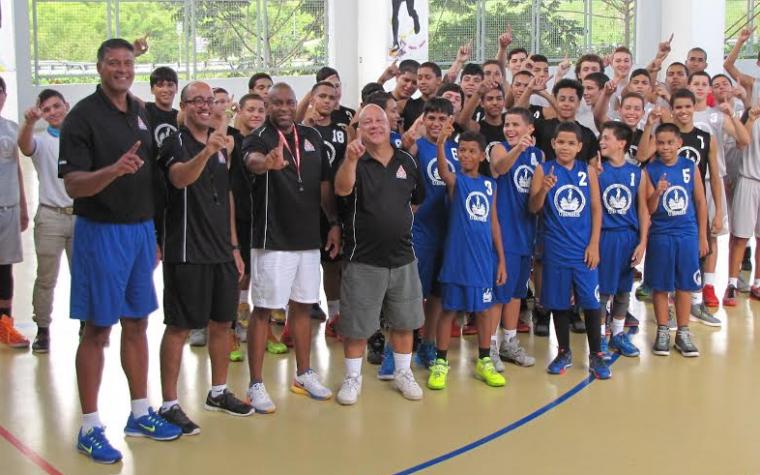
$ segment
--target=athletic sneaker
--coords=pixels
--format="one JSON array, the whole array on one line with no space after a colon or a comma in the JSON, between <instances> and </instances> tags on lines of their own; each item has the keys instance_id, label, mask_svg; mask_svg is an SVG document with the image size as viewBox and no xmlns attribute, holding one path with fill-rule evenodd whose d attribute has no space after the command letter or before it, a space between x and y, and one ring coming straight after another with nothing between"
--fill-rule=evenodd
<instances>
[{"instance_id":1,"label":"athletic sneaker","mask_svg":"<svg viewBox=\"0 0 760 475\"><path fill-rule=\"evenodd\" d=\"M249 325L249 321L251 310L250 305L246 302L241 302L238 307L236 323L235 324L235 329L239 340L244 343L247 342L247 330Z\"/></svg>"},{"instance_id":2,"label":"athletic sneaker","mask_svg":"<svg viewBox=\"0 0 760 475\"><path fill-rule=\"evenodd\" d=\"M280 342L286 346L286 347L291 348L294 346L294 338L290 332L289 327L286 322L283 332L280 337Z\"/></svg>"},{"instance_id":3,"label":"athletic sneaker","mask_svg":"<svg viewBox=\"0 0 760 475\"><path fill-rule=\"evenodd\" d=\"M311 305L310 315L311 319L322 321L326 320L327 316L321 307L319 303L315 303Z\"/></svg>"},{"instance_id":4,"label":"athletic sneaker","mask_svg":"<svg viewBox=\"0 0 760 475\"><path fill-rule=\"evenodd\" d=\"M239 399L230 391L226 389L218 397L213 397L211 391L208 393L204 408L211 411L222 412L235 416L248 416L253 414L257 411L248 403L244 402Z\"/></svg>"},{"instance_id":5,"label":"athletic sneaker","mask_svg":"<svg viewBox=\"0 0 760 475\"><path fill-rule=\"evenodd\" d=\"M378 379L387 381L394 379L395 367L395 361L394 361L392 348L387 342L384 349L382 363L378 369L377 375Z\"/></svg>"},{"instance_id":6,"label":"athletic sneaker","mask_svg":"<svg viewBox=\"0 0 760 475\"><path fill-rule=\"evenodd\" d=\"M126 436L139 437L146 437L154 440L163 441L168 441L178 439L182 434L182 429L168 422L154 412L150 407L147 415L136 418L130 413L124 432Z\"/></svg>"},{"instance_id":7,"label":"athletic sneaker","mask_svg":"<svg viewBox=\"0 0 760 475\"><path fill-rule=\"evenodd\" d=\"M231 329L230 333L231 341L231 350L229 356L230 362L240 362L244 360L244 355L241 348L240 344L240 340L238 339L235 331Z\"/></svg>"},{"instance_id":8,"label":"athletic sneaker","mask_svg":"<svg viewBox=\"0 0 760 475\"><path fill-rule=\"evenodd\" d=\"M500 373L505 370L505 366L500 357L499 352L499 348L497 344L491 342L490 349L490 359L493 364L496 371Z\"/></svg>"},{"instance_id":9,"label":"athletic sneaker","mask_svg":"<svg viewBox=\"0 0 760 475\"><path fill-rule=\"evenodd\" d=\"M682 328L677 331L675 341L675 348L680 351L683 356L688 357L698 357L700 353L692 341L691 336L690 330L687 328Z\"/></svg>"},{"instance_id":10,"label":"athletic sneaker","mask_svg":"<svg viewBox=\"0 0 760 475\"><path fill-rule=\"evenodd\" d=\"M377 365L382 364L383 355L385 344L385 338L382 332L379 330L367 340L367 345L368 349L367 354L367 359L370 364Z\"/></svg>"},{"instance_id":11,"label":"athletic sneaker","mask_svg":"<svg viewBox=\"0 0 760 475\"><path fill-rule=\"evenodd\" d=\"M560 350L557 355L547 368L547 372L550 374L560 375L566 373L564 372L572 366L572 351L570 350L562 351Z\"/></svg>"},{"instance_id":12,"label":"athletic sneaker","mask_svg":"<svg viewBox=\"0 0 760 475\"><path fill-rule=\"evenodd\" d=\"M490 357L485 357L483 358L479 358L476 363L475 374L477 379L484 381L488 386L495 387L501 387L506 385L506 378L497 372Z\"/></svg>"},{"instance_id":13,"label":"athletic sneaker","mask_svg":"<svg viewBox=\"0 0 760 475\"><path fill-rule=\"evenodd\" d=\"M451 338L460 338L461 334L462 334L462 330L457 321L455 317L452 321L451 329L451 333L450 334Z\"/></svg>"},{"instance_id":14,"label":"athletic sneaker","mask_svg":"<svg viewBox=\"0 0 760 475\"><path fill-rule=\"evenodd\" d=\"M550 332L549 328L550 320L550 313L538 307L534 307L532 314L533 324L533 332L535 336L548 337Z\"/></svg>"},{"instance_id":15,"label":"athletic sneaker","mask_svg":"<svg viewBox=\"0 0 760 475\"><path fill-rule=\"evenodd\" d=\"M288 353L289 350L287 346L280 342L274 340L268 339L266 343L266 351L271 354L283 354Z\"/></svg>"},{"instance_id":16,"label":"athletic sneaker","mask_svg":"<svg viewBox=\"0 0 760 475\"><path fill-rule=\"evenodd\" d=\"M430 368L435 363L437 355L435 344L432 342L427 340L423 340L423 341L418 349L416 354L415 361L420 365L426 368Z\"/></svg>"},{"instance_id":17,"label":"athletic sneaker","mask_svg":"<svg viewBox=\"0 0 760 475\"><path fill-rule=\"evenodd\" d=\"M752 271L752 267L751 254L750 248L745 248L745 254L744 252L741 268L742 271Z\"/></svg>"},{"instance_id":18,"label":"athletic sneaker","mask_svg":"<svg viewBox=\"0 0 760 475\"><path fill-rule=\"evenodd\" d=\"M667 326L670 332L671 331L676 331L678 328L675 315L675 310L673 306L669 304L668 311L668 317Z\"/></svg>"},{"instance_id":19,"label":"athletic sneaker","mask_svg":"<svg viewBox=\"0 0 760 475\"><path fill-rule=\"evenodd\" d=\"M286 321L286 309L277 309L271 311L270 318L271 322L280 325L285 325Z\"/></svg>"},{"instance_id":20,"label":"athletic sneaker","mask_svg":"<svg viewBox=\"0 0 760 475\"><path fill-rule=\"evenodd\" d=\"M441 390L446 388L447 376L450 368L448 361L438 358L430 368L431 373L430 374L427 385L429 389L436 390Z\"/></svg>"},{"instance_id":21,"label":"athletic sneaker","mask_svg":"<svg viewBox=\"0 0 760 475\"><path fill-rule=\"evenodd\" d=\"M332 337L334 338L338 336L338 332L337 330L339 319L339 315L337 315L328 321L325 326L325 337Z\"/></svg>"},{"instance_id":22,"label":"athletic sneaker","mask_svg":"<svg viewBox=\"0 0 760 475\"><path fill-rule=\"evenodd\" d=\"M316 400L329 400L332 396L332 392L322 384L318 375L309 368L307 371L295 377L290 388L293 393L306 395Z\"/></svg>"},{"instance_id":23,"label":"athletic sneaker","mask_svg":"<svg viewBox=\"0 0 760 475\"><path fill-rule=\"evenodd\" d=\"M0 318L0 343L7 345L13 348L22 349L28 348L30 344L29 340L16 330L14 326L14 319L4 314Z\"/></svg>"},{"instance_id":24,"label":"athletic sneaker","mask_svg":"<svg viewBox=\"0 0 760 475\"><path fill-rule=\"evenodd\" d=\"M753 299L760 300L760 286L752 286L750 290L750 297Z\"/></svg>"},{"instance_id":25,"label":"athletic sneaker","mask_svg":"<svg viewBox=\"0 0 760 475\"><path fill-rule=\"evenodd\" d=\"M267 392L263 382L255 382L248 388L246 402L252 406L257 413L264 414L275 413L276 407Z\"/></svg>"},{"instance_id":26,"label":"athletic sneaker","mask_svg":"<svg viewBox=\"0 0 760 475\"><path fill-rule=\"evenodd\" d=\"M636 357L640 355L640 351L630 340L629 336L624 331L611 337L609 344L609 349L615 352L618 352L622 355L628 357Z\"/></svg>"},{"instance_id":27,"label":"athletic sneaker","mask_svg":"<svg viewBox=\"0 0 760 475\"><path fill-rule=\"evenodd\" d=\"M160 409L158 414L166 421L180 428L184 436L190 436L200 434L201 430L199 426L189 419L182 409L179 404L174 404L172 407L166 410Z\"/></svg>"},{"instance_id":28,"label":"athletic sneaker","mask_svg":"<svg viewBox=\"0 0 760 475\"><path fill-rule=\"evenodd\" d=\"M50 348L50 336L48 328L38 328L38 331L32 344L32 349L33 353L48 353Z\"/></svg>"},{"instance_id":29,"label":"athletic sneaker","mask_svg":"<svg viewBox=\"0 0 760 475\"><path fill-rule=\"evenodd\" d=\"M589 372L597 379L610 379L612 375L611 369L609 367L602 352L597 354L589 356Z\"/></svg>"},{"instance_id":30,"label":"athletic sneaker","mask_svg":"<svg viewBox=\"0 0 760 475\"><path fill-rule=\"evenodd\" d=\"M611 361L612 357L612 355L609 350L606 336L603 335L601 338L600 345L600 350L599 354L600 354L604 361Z\"/></svg>"},{"instance_id":31,"label":"athletic sneaker","mask_svg":"<svg viewBox=\"0 0 760 475\"><path fill-rule=\"evenodd\" d=\"M691 305L690 320L700 322L708 326L715 327L720 327L722 324L720 320L708 312L706 308L704 303L697 305Z\"/></svg>"},{"instance_id":32,"label":"athletic sneaker","mask_svg":"<svg viewBox=\"0 0 760 475\"><path fill-rule=\"evenodd\" d=\"M409 400L421 400L423 396L422 388L417 383L411 370L412 369L400 369L395 372L393 382L394 380L394 386L403 396L405 398Z\"/></svg>"},{"instance_id":33,"label":"athletic sneaker","mask_svg":"<svg viewBox=\"0 0 760 475\"><path fill-rule=\"evenodd\" d=\"M635 297L639 300L646 300L651 299L652 295L652 289L643 283L635 290Z\"/></svg>"},{"instance_id":34,"label":"athletic sneaker","mask_svg":"<svg viewBox=\"0 0 760 475\"><path fill-rule=\"evenodd\" d=\"M669 356L670 352L670 332L668 327L664 326L658 326L654 345L653 346L653 354L661 356Z\"/></svg>"},{"instance_id":35,"label":"athletic sneaker","mask_svg":"<svg viewBox=\"0 0 760 475\"><path fill-rule=\"evenodd\" d=\"M749 293L751 289L751 284L743 279L743 278L740 273L738 277L738 281L737 290L742 293Z\"/></svg>"},{"instance_id":36,"label":"athletic sneaker","mask_svg":"<svg viewBox=\"0 0 760 475\"><path fill-rule=\"evenodd\" d=\"M516 329L518 333L529 333L530 331L530 327L529 322L523 321L522 316L518 321Z\"/></svg>"},{"instance_id":37,"label":"athletic sneaker","mask_svg":"<svg viewBox=\"0 0 760 475\"><path fill-rule=\"evenodd\" d=\"M719 307L720 302L715 293L715 289L713 285L704 285L702 293L703 295L703 301L704 305L708 307L713 308Z\"/></svg>"},{"instance_id":38,"label":"athletic sneaker","mask_svg":"<svg viewBox=\"0 0 760 475\"><path fill-rule=\"evenodd\" d=\"M197 347L201 347L206 346L207 342L207 328L203 328L201 329L191 329L189 337L190 346Z\"/></svg>"},{"instance_id":39,"label":"athletic sneaker","mask_svg":"<svg viewBox=\"0 0 760 475\"><path fill-rule=\"evenodd\" d=\"M640 325L640 321L634 315L629 312L626 312L626 314L624 326L627 327L637 327Z\"/></svg>"},{"instance_id":40,"label":"athletic sneaker","mask_svg":"<svg viewBox=\"0 0 760 475\"><path fill-rule=\"evenodd\" d=\"M519 340L516 336L510 339L504 339L501 343L499 351L499 357L503 360L515 364L519 366L528 367L535 365L536 359L528 355L526 350L522 347L521 348Z\"/></svg>"},{"instance_id":41,"label":"athletic sneaker","mask_svg":"<svg viewBox=\"0 0 760 475\"><path fill-rule=\"evenodd\" d=\"M100 427L94 427L84 434L80 428L77 443L77 450L96 462L106 464L112 464L122 460L122 456L121 452L113 448L105 435L104 428Z\"/></svg>"},{"instance_id":42,"label":"athletic sneaker","mask_svg":"<svg viewBox=\"0 0 760 475\"><path fill-rule=\"evenodd\" d=\"M357 373L349 373L345 378L337 395L337 400L339 404L346 405L352 405L356 403L361 392L362 388L362 376Z\"/></svg>"},{"instance_id":43,"label":"athletic sneaker","mask_svg":"<svg viewBox=\"0 0 760 475\"><path fill-rule=\"evenodd\" d=\"M737 304L737 295L738 289L733 285L729 285L726 289L722 301L723 307L735 307Z\"/></svg>"},{"instance_id":44,"label":"athletic sneaker","mask_svg":"<svg viewBox=\"0 0 760 475\"><path fill-rule=\"evenodd\" d=\"M570 331L574 333L581 334L586 333L586 327L585 322L581 318L579 309L576 308L571 315L570 320Z\"/></svg>"}]
</instances>

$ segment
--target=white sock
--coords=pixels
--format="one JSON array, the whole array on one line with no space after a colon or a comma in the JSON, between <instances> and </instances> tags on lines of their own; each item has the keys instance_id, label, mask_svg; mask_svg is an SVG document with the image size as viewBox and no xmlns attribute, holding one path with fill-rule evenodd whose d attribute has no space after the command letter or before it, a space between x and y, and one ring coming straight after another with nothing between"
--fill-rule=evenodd
<instances>
[{"instance_id":1,"label":"white sock","mask_svg":"<svg viewBox=\"0 0 760 475\"><path fill-rule=\"evenodd\" d=\"M354 374L361 375L361 370L362 366L363 358L346 358L345 363L346 375Z\"/></svg>"},{"instance_id":2,"label":"white sock","mask_svg":"<svg viewBox=\"0 0 760 475\"><path fill-rule=\"evenodd\" d=\"M143 399L131 400L131 411L134 418L139 418L143 416L148 415L148 411L150 407L149 403L147 398Z\"/></svg>"},{"instance_id":3,"label":"white sock","mask_svg":"<svg viewBox=\"0 0 760 475\"><path fill-rule=\"evenodd\" d=\"M240 292L239 299L239 303L249 303L249 296L250 290L245 289L247 290L241 290Z\"/></svg>"},{"instance_id":4,"label":"white sock","mask_svg":"<svg viewBox=\"0 0 760 475\"><path fill-rule=\"evenodd\" d=\"M612 332L613 336L624 332L625 318L621 319L613 318L612 323Z\"/></svg>"},{"instance_id":5,"label":"white sock","mask_svg":"<svg viewBox=\"0 0 760 475\"><path fill-rule=\"evenodd\" d=\"M329 300L327 301L328 311L328 316L331 320L332 319L338 315L339 315L340 311L340 300Z\"/></svg>"},{"instance_id":6,"label":"white sock","mask_svg":"<svg viewBox=\"0 0 760 475\"><path fill-rule=\"evenodd\" d=\"M700 305L703 301L703 299L702 292L692 292L691 295L692 305Z\"/></svg>"},{"instance_id":7,"label":"white sock","mask_svg":"<svg viewBox=\"0 0 760 475\"><path fill-rule=\"evenodd\" d=\"M607 324L603 323L601 325L601 334L602 338L604 338L606 334L606 325Z\"/></svg>"},{"instance_id":8,"label":"white sock","mask_svg":"<svg viewBox=\"0 0 760 475\"><path fill-rule=\"evenodd\" d=\"M403 354L394 352L393 355L394 363L395 367L395 371L398 371L406 369L410 369L411 365L411 359L412 355L411 353L407 354Z\"/></svg>"},{"instance_id":9,"label":"white sock","mask_svg":"<svg viewBox=\"0 0 760 475\"><path fill-rule=\"evenodd\" d=\"M703 281L704 285L710 285L714 286L716 278L715 277L715 273L704 273L703 276Z\"/></svg>"},{"instance_id":10,"label":"white sock","mask_svg":"<svg viewBox=\"0 0 760 475\"><path fill-rule=\"evenodd\" d=\"M498 340L497 333L494 333L490 338L490 345L492 348L498 346Z\"/></svg>"},{"instance_id":11,"label":"white sock","mask_svg":"<svg viewBox=\"0 0 760 475\"><path fill-rule=\"evenodd\" d=\"M82 415L82 433L85 434L93 428L98 427L102 428L103 425L99 417L99 413L97 411L92 413Z\"/></svg>"},{"instance_id":12,"label":"white sock","mask_svg":"<svg viewBox=\"0 0 760 475\"><path fill-rule=\"evenodd\" d=\"M159 411L160 412L168 411L170 409L175 405L178 405L178 400L174 400L170 401L163 401L163 402Z\"/></svg>"},{"instance_id":13,"label":"white sock","mask_svg":"<svg viewBox=\"0 0 760 475\"><path fill-rule=\"evenodd\" d=\"M211 391L211 396L215 398L219 396L224 393L224 392L227 388L227 384L224 384L216 386L212 386Z\"/></svg>"},{"instance_id":14,"label":"white sock","mask_svg":"<svg viewBox=\"0 0 760 475\"><path fill-rule=\"evenodd\" d=\"M517 334L517 330L515 329L510 330L506 329L502 329L503 340L505 341L509 341L514 338L515 338Z\"/></svg>"},{"instance_id":15,"label":"white sock","mask_svg":"<svg viewBox=\"0 0 760 475\"><path fill-rule=\"evenodd\" d=\"M729 286L733 285L735 287L739 286L738 285L738 277L736 278L729 278L728 280Z\"/></svg>"}]
</instances>

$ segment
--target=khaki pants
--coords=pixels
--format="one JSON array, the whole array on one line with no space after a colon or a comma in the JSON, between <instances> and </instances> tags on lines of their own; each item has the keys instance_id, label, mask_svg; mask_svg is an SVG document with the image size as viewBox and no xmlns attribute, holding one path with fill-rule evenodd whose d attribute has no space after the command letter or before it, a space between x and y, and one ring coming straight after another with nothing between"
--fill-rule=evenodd
<instances>
[{"instance_id":1,"label":"khaki pants","mask_svg":"<svg viewBox=\"0 0 760 475\"><path fill-rule=\"evenodd\" d=\"M62 254L65 250L70 266L73 247L75 215L59 214L57 211L40 206L34 219L34 238L37 261L37 274L33 290L33 319L39 327L45 328L50 327L55 287L57 282Z\"/></svg>"}]
</instances>

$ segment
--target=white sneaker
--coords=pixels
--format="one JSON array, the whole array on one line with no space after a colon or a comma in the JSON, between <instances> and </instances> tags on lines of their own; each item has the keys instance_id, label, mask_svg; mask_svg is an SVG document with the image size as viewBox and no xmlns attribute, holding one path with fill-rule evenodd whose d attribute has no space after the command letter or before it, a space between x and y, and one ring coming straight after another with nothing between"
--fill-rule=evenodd
<instances>
[{"instance_id":1,"label":"white sneaker","mask_svg":"<svg viewBox=\"0 0 760 475\"><path fill-rule=\"evenodd\" d=\"M337 402L343 405L352 405L356 403L361 392L362 388L362 376L357 373L349 373L345 378L337 395Z\"/></svg>"},{"instance_id":2,"label":"white sneaker","mask_svg":"<svg viewBox=\"0 0 760 475\"><path fill-rule=\"evenodd\" d=\"M738 277L737 290L742 293L749 293L751 289L751 284L743 279L743 278L740 273Z\"/></svg>"},{"instance_id":3,"label":"white sneaker","mask_svg":"<svg viewBox=\"0 0 760 475\"><path fill-rule=\"evenodd\" d=\"M263 382L258 382L250 386L247 392L247 398L246 402L250 404L254 408L257 413L266 414L275 412L276 407L267 392Z\"/></svg>"},{"instance_id":4,"label":"white sneaker","mask_svg":"<svg viewBox=\"0 0 760 475\"><path fill-rule=\"evenodd\" d=\"M492 361L497 372L502 372L505 370L505 366L500 358L498 346L495 344L491 344L490 349L490 357Z\"/></svg>"},{"instance_id":5,"label":"white sneaker","mask_svg":"<svg viewBox=\"0 0 760 475\"><path fill-rule=\"evenodd\" d=\"M189 336L190 346L197 347L201 347L206 346L207 342L207 327L202 329L192 329Z\"/></svg>"},{"instance_id":6,"label":"white sneaker","mask_svg":"<svg viewBox=\"0 0 760 475\"><path fill-rule=\"evenodd\" d=\"M411 370L409 369L400 369L395 372L394 377L394 387L399 390L406 399L413 400L420 400L423 396L423 392L421 388L417 383Z\"/></svg>"},{"instance_id":7,"label":"white sneaker","mask_svg":"<svg viewBox=\"0 0 760 475\"><path fill-rule=\"evenodd\" d=\"M317 400L329 400L332 396L332 392L322 384L318 375L310 369L304 373L295 377L291 386L291 391L298 394L306 395Z\"/></svg>"}]
</instances>

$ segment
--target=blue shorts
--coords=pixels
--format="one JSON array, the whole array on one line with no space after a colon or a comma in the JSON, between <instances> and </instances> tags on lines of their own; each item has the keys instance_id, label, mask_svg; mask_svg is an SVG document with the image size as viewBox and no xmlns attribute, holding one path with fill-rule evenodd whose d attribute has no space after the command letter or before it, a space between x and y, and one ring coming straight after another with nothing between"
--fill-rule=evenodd
<instances>
[{"instance_id":1,"label":"blue shorts","mask_svg":"<svg viewBox=\"0 0 760 475\"><path fill-rule=\"evenodd\" d=\"M115 224L96 222L79 216L75 223L75 240L72 258L70 312L71 318L90 322L95 325L105 327L114 325L122 318L144 318L157 309L158 305L153 279L153 274L156 257L156 239L152 220L131 224Z\"/></svg>"},{"instance_id":2,"label":"blue shorts","mask_svg":"<svg viewBox=\"0 0 760 475\"><path fill-rule=\"evenodd\" d=\"M572 296L575 291L575 303L585 310L595 310L600 308L599 296L598 269L592 270L582 263L568 267L561 267L553 261L544 261L542 271L542 278L541 301L543 307L549 310L568 310L572 308Z\"/></svg>"},{"instance_id":3,"label":"blue shorts","mask_svg":"<svg viewBox=\"0 0 760 475\"><path fill-rule=\"evenodd\" d=\"M697 291L702 289L702 281L701 277L698 239L697 235L684 236L662 235L650 235L647 246L644 276L644 283L656 291L671 292L676 290L685 291Z\"/></svg>"},{"instance_id":4,"label":"blue shorts","mask_svg":"<svg viewBox=\"0 0 760 475\"><path fill-rule=\"evenodd\" d=\"M507 304L513 299L522 299L527 296L528 282L532 266L532 256L505 254L506 264L507 280L504 285L496 287L494 291L494 302L497 304Z\"/></svg>"},{"instance_id":5,"label":"blue shorts","mask_svg":"<svg viewBox=\"0 0 760 475\"><path fill-rule=\"evenodd\" d=\"M615 295L621 292L630 292L633 285L634 270L631 266L631 260L638 243L638 233L630 228L615 230L604 230L601 234L599 249L600 261L599 268L599 277L600 295Z\"/></svg>"},{"instance_id":6,"label":"blue shorts","mask_svg":"<svg viewBox=\"0 0 760 475\"><path fill-rule=\"evenodd\" d=\"M417 258L418 271L422 285L423 297L431 296L440 297L441 293L440 287L438 280L443 260L443 242L438 245L414 245L414 251Z\"/></svg>"},{"instance_id":7,"label":"blue shorts","mask_svg":"<svg viewBox=\"0 0 760 475\"><path fill-rule=\"evenodd\" d=\"M493 305L493 292L491 288L470 287L454 284L440 283L441 289L442 306L443 310L453 311L478 312L487 310Z\"/></svg>"}]
</instances>

